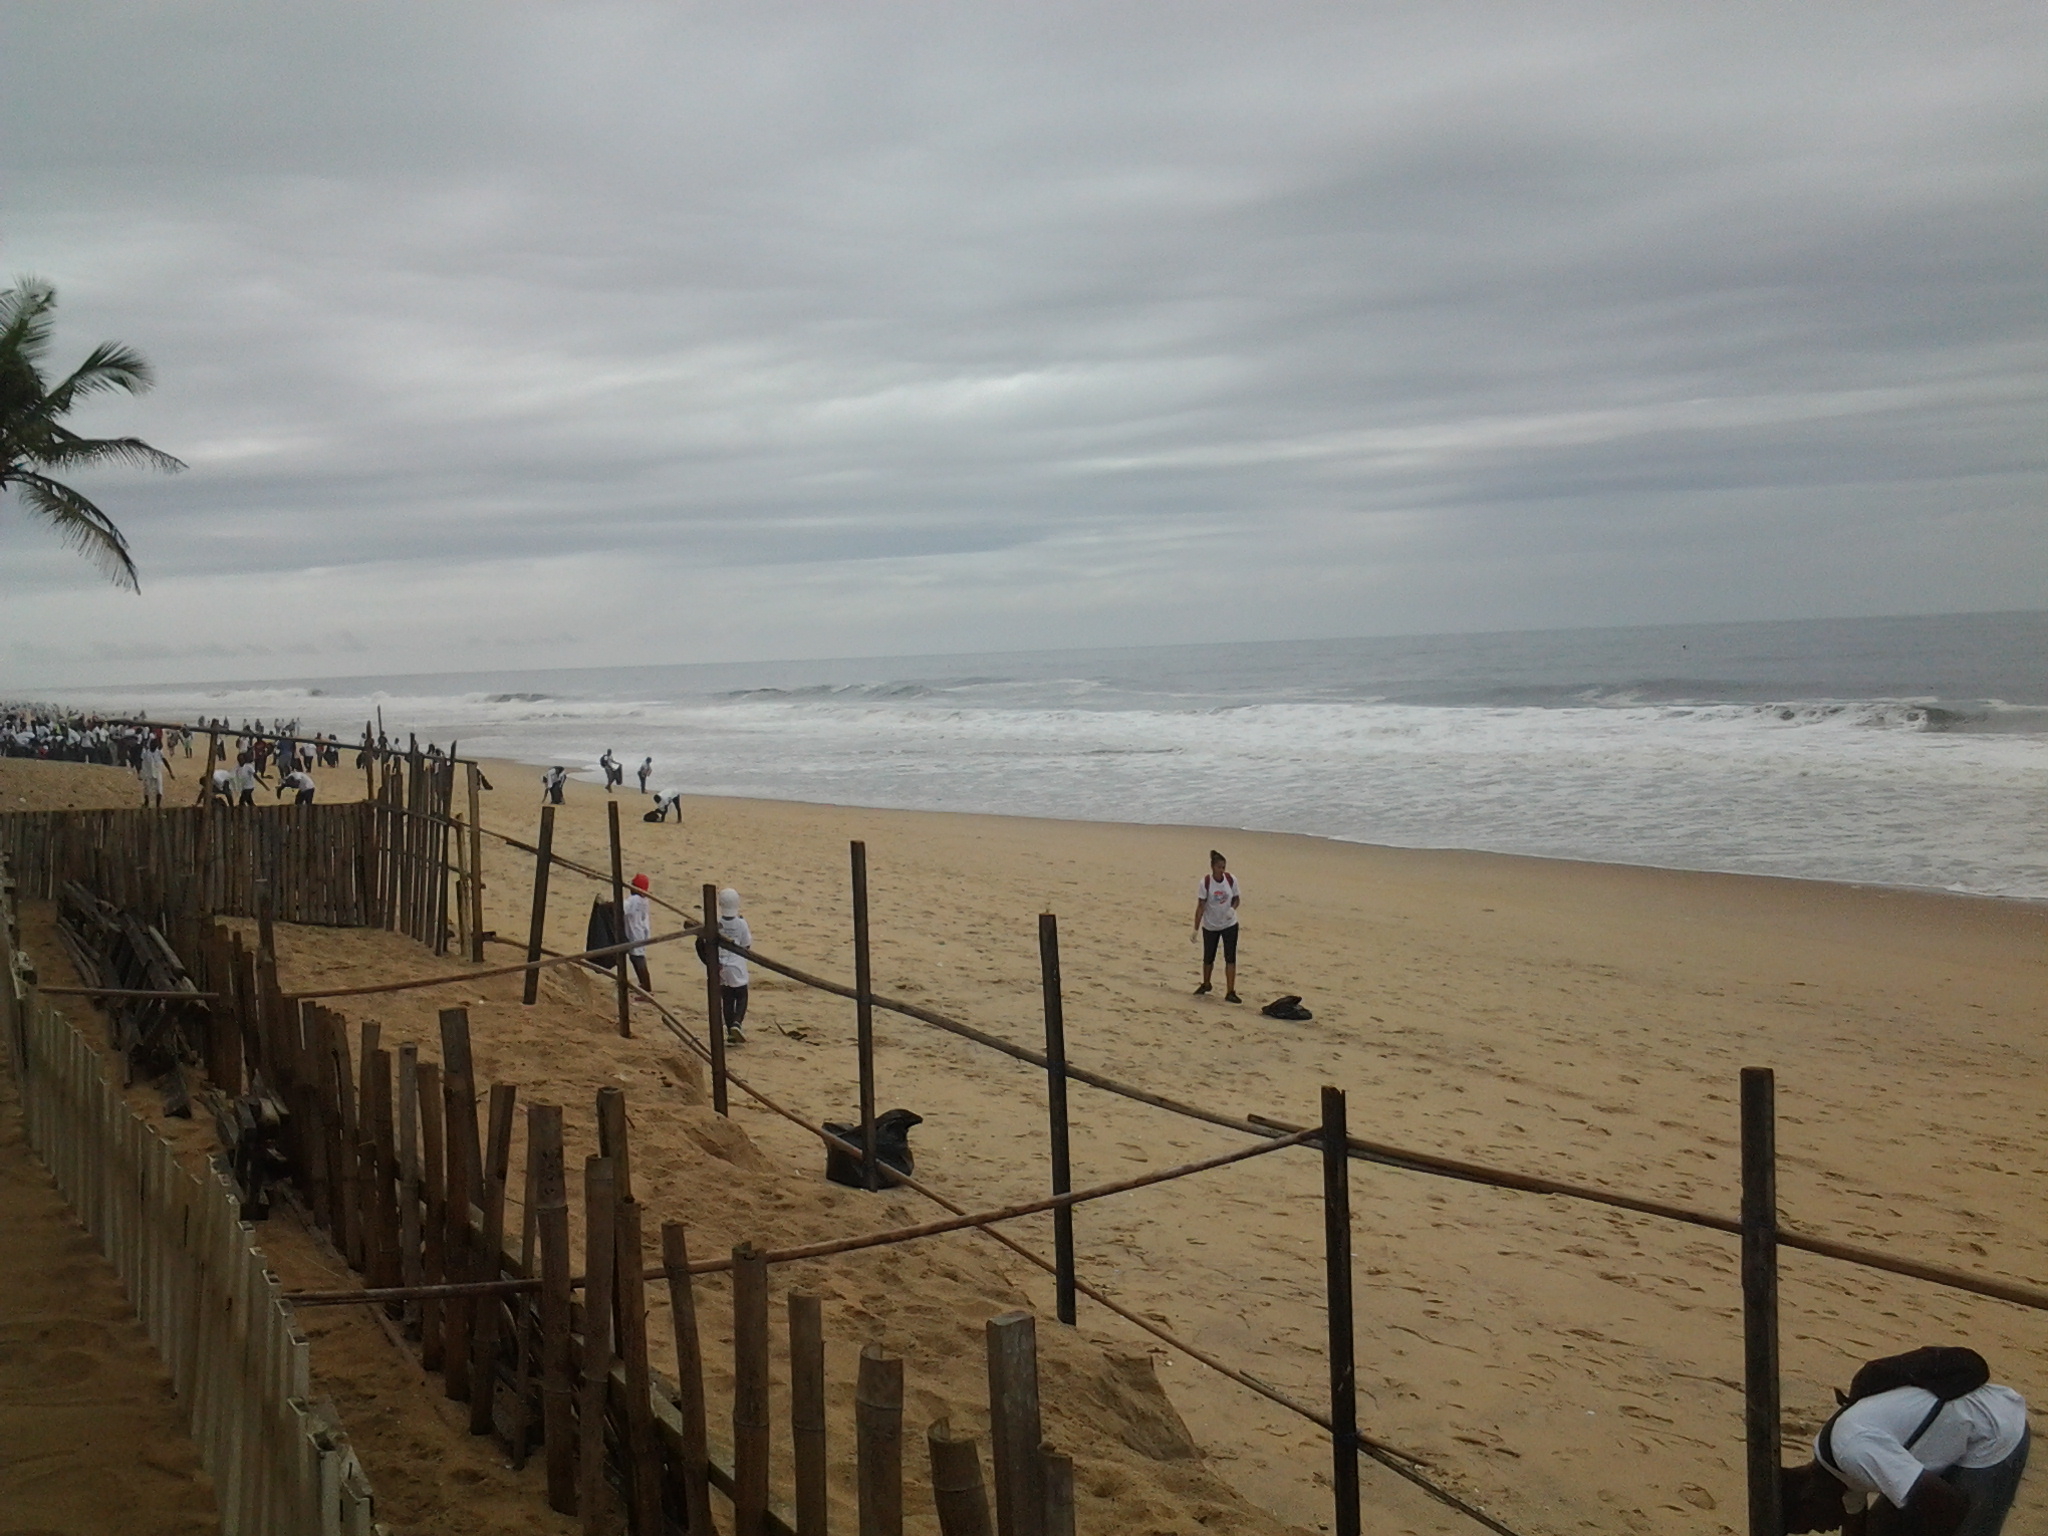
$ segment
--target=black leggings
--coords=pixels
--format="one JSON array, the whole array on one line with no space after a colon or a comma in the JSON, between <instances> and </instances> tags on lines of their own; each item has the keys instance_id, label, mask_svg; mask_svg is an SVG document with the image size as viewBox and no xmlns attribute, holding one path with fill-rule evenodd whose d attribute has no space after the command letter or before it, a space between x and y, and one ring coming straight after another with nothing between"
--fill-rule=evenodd
<instances>
[{"instance_id":1,"label":"black leggings","mask_svg":"<svg viewBox=\"0 0 2048 1536\"><path fill-rule=\"evenodd\" d=\"M1203 964L1205 968L1213 966L1219 942L1223 950L1226 964L1235 967L1239 926L1234 924L1222 930L1204 929L1202 934Z\"/></svg>"},{"instance_id":2,"label":"black leggings","mask_svg":"<svg viewBox=\"0 0 2048 1536\"><path fill-rule=\"evenodd\" d=\"M739 1029L743 1024L748 1010L749 986L734 987L721 984L721 988L726 1026L729 1030Z\"/></svg>"}]
</instances>

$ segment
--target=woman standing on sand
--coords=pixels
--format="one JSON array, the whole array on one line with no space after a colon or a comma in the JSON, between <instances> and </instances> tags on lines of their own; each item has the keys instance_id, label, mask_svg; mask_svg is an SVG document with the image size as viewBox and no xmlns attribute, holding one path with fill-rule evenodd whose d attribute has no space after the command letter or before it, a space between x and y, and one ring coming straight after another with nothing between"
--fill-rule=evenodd
<instances>
[{"instance_id":1,"label":"woman standing on sand","mask_svg":"<svg viewBox=\"0 0 2048 1536\"><path fill-rule=\"evenodd\" d=\"M1235 877L1228 873L1224 855L1213 849L1210 854L1210 872L1199 885L1191 942L1199 937L1203 947L1202 979L1195 991L1198 996L1212 992L1211 974L1219 944L1224 951L1226 978L1226 1002L1242 1002L1235 988L1235 979L1240 893Z\"/></svg>"}]
</instances>

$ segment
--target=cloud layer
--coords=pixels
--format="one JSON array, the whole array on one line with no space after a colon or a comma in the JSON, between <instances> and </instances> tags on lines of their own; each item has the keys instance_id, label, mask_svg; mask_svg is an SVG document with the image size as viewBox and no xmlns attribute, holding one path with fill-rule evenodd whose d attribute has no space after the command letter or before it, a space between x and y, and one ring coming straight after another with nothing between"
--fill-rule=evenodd
<instances>
[{"instance_id":1,"label":"cloud layer","mask_svg":"<svg viewBox=\"0 0 2048 1536\"><path fill-rule=\"evenodd\" d=\"M961 649L2044 605L2048 210L2048 19L2035 7L1788 9L1251 6L454 6L10 7L0 21L0 270L48 275L61 290L60 357L119 336L157 362L160 391L95 409L88 426L140 433L193 466L173 481L109 474L84 482L132 535L145 595L122 596L0 502L0 682L30 683Z\"/></svg>"}]
</instances>

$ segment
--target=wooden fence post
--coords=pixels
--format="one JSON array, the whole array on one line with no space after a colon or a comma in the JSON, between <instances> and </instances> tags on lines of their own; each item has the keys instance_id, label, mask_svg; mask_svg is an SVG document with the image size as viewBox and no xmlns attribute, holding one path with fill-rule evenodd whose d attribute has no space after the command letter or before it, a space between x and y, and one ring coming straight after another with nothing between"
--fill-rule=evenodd
<instances>
[{"instance_id":1,"label":"wooden fence post","mask_svg":"<svg viewBox=\"0 0 2048 1536\"><path fill-rule=\"evenodd\" d=\"M1778 1311L1774 1075L1769 1068L1743 1068L1740 1075L1742 1190L1741 1209L1741 1267L1744 1309L1745 1414L1749 1529L1751 1536L1781 1536L1780 1392Z\"/></svg>"},{"instance_id":2,"label":"wooden fence post","mask_svg":"<svg viewBox=\"0 0 2048 1536\"><path fill-rule=\"evenodd\" d=\"M481 772L480 765L472 761L466 765L469 812L469 868L470 872L471 958L474 963L482 963L484 956L483 894L485 889L481 866L480 786Z\"/></svg>"},{"instance_id":3,"label":"wooden fence post","mask_svg":"<svg viewBox=\"0 0 2048 1536\"><path fill-rule=\"evenodd\" d=\"M1072 1192L1062 982L1059 956L1057 918L1050 912L1039 915L1039 931L1047 1068L1047 1090L1052 1186L1054 1195ZM1073 1207L1064 1205L1053 1212L1055 1251L1056 1313L1061 1324L1075 1325L1077 1312Z\"/></svg>"},{"instance_id":4,"label":"wooden fence post","mask_svg":"<svg viewBox=\"0 0 2048 1536\"><path fill-rule=\"evenodd\" d=\"M608 798L607 805L613 908L617 924L614 942L625 942L624 883L619 806L616 798ZM629 974L630 956L621 954L614 957L617 1022L620 1037L631 1038Z\"/></svg>"},{"instance_id":5,"label":"wooden fence post","mask_svg":"<svg viewBox=\"0 0 2048 1536\"><path fill-rule=\"evenodd\" d=\"M729 1112L723 999L719 976L719 935L716 885L707 882L703 887L703 919L700 935L706 967L707 1009L712 1075L713 1106L716 1113L724 1116Z\"/></svg>"},{"instance_id":6,"label":"wooden fence post","mask_svg":"<svg viewBox=\"0 0 2048 1536\"><path fill-rule=\"evenodd\" d=\"M864 841L855 840L850 845L852 885L859 1091L864 1187L872 1192L881 1188L877 1140L871 957L870 952L866 852Z\"/></svg>"},{"instance_id":7,"label":"wooden fence post","mask_svg":"<svg viewBox=\"0 0 2048 1536\"><path fill-rule=\"evenodd\" d=\"M471 1221L472 1200L482 1199L481 1158L467 1011L460 1007L440 1010L447 1145L445 1265L451 1280L466 1281L476 1278L475 1236ZM457 1297L445 1301L443 1370L445 1394L455 1401L468 1401L471 1389L470 1375L472 1328L477 1306L475 1298Z\"/></svg>"},{"instance_id":8,"label":"wooden fence post","mask_svg":"<svg viewBox=\"0 0 2048 1536\"><path fill-rule=\"evenodd\" d=\"M1035 1320L1029 1312L1013 1311L989 1319L986 1328L993 1470L998 1536L1044 1536L1042 1466L1039 1454L1042 1436L1035 1340Z\"/></svg>"},{"instance_id":9,"label":"wooden fence post","mask_svg":"<svg viewBox=\"0 0 2048 1536\"><path fill-rule=\"evenodd\" d=\"M825 1366L821 1300L815 1295L793 1290L788 1297L791 1385L791 1425L794 1457L796 1536L826 1536L828 1518Z\"/></svg>"},{"instance_id":10,"label":"wooden fence post","mask_svg":"<svg viewBox=\"0 0 2048 1536\"><path fill-rule=\"evenodd\" d=\"M619 1353L623 1359L626 1388L625 1422L621 1439L627 1450L627 1491L635 1531L655 1536L662 1531L662 1464L651 1404L652 1379L646 1329L645 1264L640 1204L626 1193L617 1201L615 1219L617 1305L614 1312Z\"/></svg>"},{"instance_id":11,"label":"wooden fence post","mask_svg":"<svg viewBox=\"0 0 2048 1536\"><path fill-rule=\"evenodd\" d=\"M1076 1536L1076 1517L1074 1467L1072 1457L1055 1451L1049 1444L1041 1451L1042 1473L1045 1490L1046 1520L1046 1536Z\"/></svg>"},{"instance_id":12,"label":"wooden fence post","mask_svg":"<svg viewBox=\"0 0 2048 1536\"><path fill-rule=\"evenodd\" d=\"M662 1227L663 1263L670 1294L680 1404L683 1504L690 1536L712 1532L708 1476L708 1429L700 1341L691 1280L685 1228L681 1223L667 1222Z\"/></svg>"},{"instance_id":13,"label":"wooden fence post","mask_svg":"<svg viewBox=\"0 0 2048 1536\"><path fill-rule=\"evenodd\" d=\"M942 1536L993 1536L989 1506L983 1483L977 1442L972 1435L954 1435L949 1419L941 1418L929 1426L928 1437L933 1495Z\"/></svg>"},{"instance_id":14,"label":"wooden fence post","mask_svg":"<svg viewBox=\"0 0 2048 1536\"><path fill-rule=\"evenodd\" d=\"M522 1002L528 1006L536 1003L540 977L538 962L542 956L549 877L551 866L555 806L543 804L541 811L527 959L529 966L525 974Z\"/></svg>"},{"instance_id":15,"label":"wooden fence post","mask_svg":"<svg viewBox=\"0 0 2048 1536\"><path fill-rule=\"evenodd\" d=\"M767 1265L753 1245L744 1243L732 1250L732 1281L735 1376L732 1416L734 1451L734 1502L736 1536L764 1536L763 1523L768 1504L770 1435L768 1303Z\"/></svg>"},{"instance_id":16,"label":"wooden fence post","mask_svg":"<svg viewBox=\"0 0 2048 1536\"><path fill-rule=\"evenodd\" d=\"M399 1147L401 1284L414 1287L422 1283L421 1223L422 1207L422 1184L419 1143L419 1064L417 1044L405 1043L400 1046L398 1073L398 1135ZM417 1326L421 1304L415 1301L404 1304L404 1314L408 1322Z\"/></svg>"},{"instance_id":17,"label":"wooden fence post","mask_svg":"<svg viewBox=\"0 0 2048 1536\"><path fill-rule=\"evenodd\" d=\"M418 1103L421 1125L422 1242L422 1276L426 1284L442 1284L448 1279L446 1266L445 1101L439 1063L421 1060L418 1065ZM428 1370L441 1370L444 1360L444 1305L436 1299L421 1302L421 1364Z\"/></svg>"},{"instance_id":18,"label":"wooden fence post","mask_svg":"<svg viewBox=\"0 0 2048 1536\"><path fill-rule=\"evenodd\" d=\"M495 1281L501 1277L504 1257L504 1220L512 1134L516 1102L516 1086L508 1084L492 1085L481 1195L484 1226L473 1274L477 1279ZM497 1296L486 1296L476 1299L470 1378L470 1433L493 1433L500 1321L503 1304Z\"/></svg>"},{"instance_id":19,"label":"wooden fence post","mask_svg":"<svg viewBox=\"0 0 2048 1536\"><path fill-rule=\"evenodd\" d=\"M902 1358L887 1356L880 1344L869 1344L862 1349L856 1394L859 1536L903 1536L902 1406L904 1373Z\"/></svg>"},{"instance_id":20,"label":"wooden fence post","mask_svg":"<svg viewBox=\"0 0 2048 1536\"><path fill-rule=\"evenodd\" d=\"M536 1152L536 1206L542 1282L541 1315L543 1378L543 1414L549 1506L560 1514L576 1513L576 1441L574 1419L571 1323L571 1281L568 1212L562 1133L562 1110L558 1104L534 1104L529 1111L529 1139Z\"/></svg>"},{"instance_id":21,"label":"wooden fence post","mask_svg":"<svg viewBox=\"0 0 2048 1536\"><path fill-rule=\"evenodd\" d=\"M585 1163L585 1227L586 1243L581 1395L579 1423L581 1449L578 1501L584 1531L591 1536L602 1536L607 1529L604 1428L610 1376L615 1357L613 1339L616 1190L613 1163L603 1156L590 1156Z\"/></svg>"},{"instance_id":22,"label":"wooden fence post","mask_svg":"<svg viewBox=\"0 0 2048 1536\"><path fill-rule=\"evenodd\" d=\"M1349 1150L1345 1093L1325 1085L1321 1095L1326 1251L1326 1292L1332 1436L1332 1478L1335 1536L1360 1536L1361 1520L1352 1275Z\"/></svg>"}]
</instances>

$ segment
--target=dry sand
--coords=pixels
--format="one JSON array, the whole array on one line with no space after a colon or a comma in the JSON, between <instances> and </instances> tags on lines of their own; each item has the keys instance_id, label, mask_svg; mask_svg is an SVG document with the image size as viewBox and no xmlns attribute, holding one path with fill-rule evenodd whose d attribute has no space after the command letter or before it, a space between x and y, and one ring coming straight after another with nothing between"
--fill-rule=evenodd
<instances>
[{"instance_id":1,"label":"dry sand","mask_svg":"<svg viewBox=\"0 0 2048 1536\"><path fill-rule=\"evenodd\" d=\"M733 801L686 801L684 825L646 825L624 795L627 865L686 903L705 879L740 887L761 950L833 976L850 977L846 841L868 842L878 986L1029 1044L1039 1039L1037 913L1060 914L1070 1048L1076 1061L1218 1109L1307 1119L1323 1082L1348 1089L1353 1129L1379 1139L1733 1213L1737 1068L1778 1069L1782 1207L1792 1225L1992 1274L2044 1274L2040 1004L2048 994L2048 915L2036 906L1821 884L1345 845L1295 837ZM1742 1526L1739 1294L1733 1240L1549 1198L1502 1193L1359 1165L1354 1170L1362 1422L1368 1432L1427 1455L1452 1483L1522 1530L1734 1531ZM607 1033L608 988L581 977L551 983L551 1005L529 1014L499 982L470 997L481 1069L568 1104L572 1149L589 1143L590 1094L605 1081L629 1088L639 1193L652 1213L689 1220L700 1253L749 1237L770 1244L925 1217L929 1205L823 1186L818 1148L784 1122L740 1102L727 1129L698 1107L695 1069L649 1020L631 1042ZM1327 1449L1315 1431L1084 1303L1078 1336L1044 1325L1054 1434L1081 1455L1084 1531L1277 1530L1229 1492L1310 1530L1327 1521ZM1319 1177L1309 1153L1289 1153L1083 1209L1077 1221L1083 1276L1262 1378L1312 1401L1322 1393ZM848 1396L854 1350L872 1333L907 1356L913 1429L943 1410L973 1422L979 1321L1019 1297L1049 1317L1050 1282L980 1238L801 1265L792 1279L825 1294L836 1393ZM1788 1428L1811 1430L1859 1359L1924 1341L1970 1341L2030 1397L2047 1327L2020 1309L1787 1253L1782 1294ZM1046 1182L1043 1082L1032 1070L907 1020L879 1015L881 1103L918 1110L919 1175L974 1206L1040 1194ZM734 1067L807 1114L852 1117L852 1005L758 974L749 1034ZM1076 1179L1092 1182L1225 1150L1231 1135L1076 1087ZM1210 845L1224 847L1245 888L1242 1008L1194 997L1193 890ZM435 964L395 938L288 931L287 986L325 975L430 973ZM1369 1465L1365 1493L1375 1528L1447 1532L1471 1527ZM488 920L506 937L524 935L532 861L496 847L486 857ZM492 764L485 824L530 839L538 808L534 769ZM595 866L605 862L603 790L573 784L556 848ZM652 955L659 992L688 1017L702 1013L701 973L680 944ZM431 993L364 1002L392 1039L433 1039ZM548 943L579 948L592 888L557 871ZM1206 1459L1176 1459L1176 1421L1150 1389L1146 1356ZM1262 1019L1255 1005L1285 991L1306 995L1314 1023ZM2048 1534L2048 1502L2027 1486L2008 1531ZM373 1354L374 1328L316 1346L316 1356ZM342 1400L373 1476L390 1487L373 1435ZM721 1362L724 1293L711 1288L707 1348ZM1018 1230L1049 1252L1044 1220Z\"/></svg>"}]
</instances>

